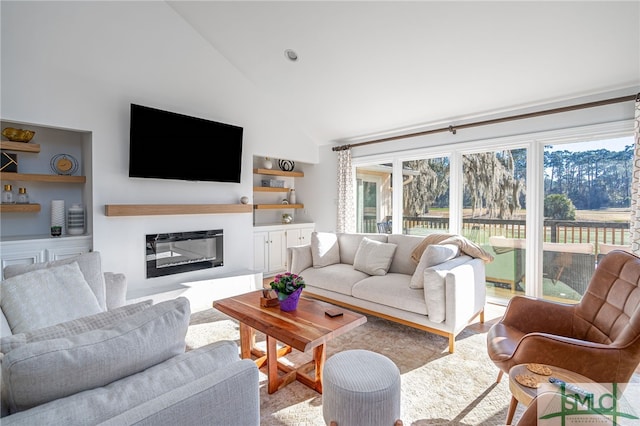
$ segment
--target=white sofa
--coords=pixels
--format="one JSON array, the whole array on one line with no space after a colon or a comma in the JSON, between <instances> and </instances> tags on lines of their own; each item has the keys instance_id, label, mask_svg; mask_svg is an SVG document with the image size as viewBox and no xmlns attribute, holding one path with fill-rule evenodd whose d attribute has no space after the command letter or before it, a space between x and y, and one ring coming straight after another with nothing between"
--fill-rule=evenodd
<instances>
[{"instance_id":1,"label":"white sofa","mask_svg":"<svg viewBox=\"0 0 640 426\"><path fill-rule=\"evenodd\" d=\"M254 361L240 359L237 344L232 341L220 341L186 352L185 338L191 314L189 300L181 297L154 304L150 300L125 305L126 279L122 274L102 274L99 253L95 252L56 262L28 265L13 265L4 269L6 279L1 283L0 320L4 321L4 334L0 340L0 356L2 388L2 425L148 425L259 424L259 375Z\"/></svg>"},{"instance_id":2,"label":"white sofa","mask_svg":"<svg viewBox=\"0 0 640 426\"><path fill-rule=\"evenodd\" d=\"M449 352L454 353L455 338L478 314L482 323L486 298L484 261L491 261L490 256L480 248L462 237L444 235L428 245L427 237L395 234L361 234L314 232L309 245L290 247L287 254L290 271L303 276L306 284L304 295L377 316L440 335L449 338Z\"/></svg>"}]
</instances>

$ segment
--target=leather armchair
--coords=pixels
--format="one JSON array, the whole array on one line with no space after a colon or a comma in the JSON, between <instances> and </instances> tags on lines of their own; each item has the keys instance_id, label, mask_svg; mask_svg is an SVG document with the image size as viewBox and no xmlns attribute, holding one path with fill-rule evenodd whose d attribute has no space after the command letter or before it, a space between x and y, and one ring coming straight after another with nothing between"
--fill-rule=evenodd
<instances>
[{"instance_id":1,"label":"leather armchair","mask_svg":"<svg viewBox=\"0 0 640 426\"><path fill-rule=\"evenodd\" d=\"M491 327L487 336L488 355L500 370L497 381L514 365L526 363L540 363L571 370L600 383L627 383L640 362L640 257L618 250L606 255L599 264L581 301L574 305L520 296L512 298L502 319Z\"/></svg>"}]
</instances>

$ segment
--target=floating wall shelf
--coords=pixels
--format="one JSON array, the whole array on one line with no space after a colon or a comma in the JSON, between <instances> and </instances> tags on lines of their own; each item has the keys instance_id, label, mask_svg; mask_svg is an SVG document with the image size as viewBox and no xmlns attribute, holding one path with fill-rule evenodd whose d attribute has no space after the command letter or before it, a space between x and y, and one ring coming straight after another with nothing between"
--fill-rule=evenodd
<instances>
[{"instance_id":1,"label":"floating wall shelf","mask_svg":"<svg viewBox=\"0 0 640 426\"><path fill-rule=\"evenodd\" d=\"M31 203L33 204L0 204L0 213L16 212L19 213L35 213L40 212L41 208L40 204Z\"/></svg>"},{"instance_id":2,"label":"floating wall shelf","mask_svg":"<svg viewBox=\"0 0 640 426\"><path fill-rule=\"evenodd\" d=\"M253 205L249 204L107 204L105 207L105 216L136 216L159 215L173 215L196 214L217 214L240 213L251 213L253 209Z\"/></svg>"},{"instance_id":3,"label":"floating wall shelf","mask_svg":"<svg viewBox=\"0 0 640 426\"><path fill-rule=\"evenodd\" d=\"M0 177L1 181L27 181L38 182L61 183L75 183L82 184L86 183L86 176L80 176L57 175L45 174L29 174L23 173L1 172Z\"/></svg>"}]
</instances>

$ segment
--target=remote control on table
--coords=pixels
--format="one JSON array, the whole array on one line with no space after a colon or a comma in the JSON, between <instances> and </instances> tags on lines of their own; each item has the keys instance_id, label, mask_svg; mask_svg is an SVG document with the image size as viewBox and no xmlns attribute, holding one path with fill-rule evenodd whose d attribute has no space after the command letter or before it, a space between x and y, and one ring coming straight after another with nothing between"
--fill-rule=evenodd
<instances>
[{"instance_id":1,"label":"remote control on table","mask_svg":"<svg viewBox=\"0 0 640 426\"><path fill-rule=\"evenodd\" d=\"M593 397L593 393L587 391L581 388L570 383L567 383L559 379L554 377L550 377L549 382L559 387L564 384L565 388L566 389L576 394L579 394L585 397L589 398Z\"/></svg>"}]
</instances>

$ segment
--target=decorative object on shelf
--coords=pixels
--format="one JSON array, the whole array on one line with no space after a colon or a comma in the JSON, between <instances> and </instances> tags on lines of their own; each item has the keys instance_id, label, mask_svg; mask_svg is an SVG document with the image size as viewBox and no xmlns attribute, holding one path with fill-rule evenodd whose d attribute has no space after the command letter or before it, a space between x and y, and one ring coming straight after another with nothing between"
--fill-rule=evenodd
<instances>
[{"instance_id":1,"label":"decorative object on shelf","mask_svg":"<svg viewBox=\"0 0 640 426\"><path fill-rule=\"evenodd\" d=\"M29 196L27 193L26 188L22 187L19 190L16 200L17 205L18 204L28 204L29 202Z\"/></svg>"},{"instance_id":2,"label":"decorative object on shelf","mask_svg":"<svg viewBox=\"0 0 640 426\"><path fill-rule=\"evenodd\" d=\"M282 217L282 222L283 224L287 224L292 223L293 219L291 215L289 214L283 214Z\"/></svg>"},{"instance_id":3,"label":"decorative object on shelf","mask_svg":"<svg viewBox=\"0 0 640 426\"><path fill-rule=\"evenodd\" d=\"M269 157L265 157L263 161L263 168L268 169L272 169L273 165L273 164Z\"/></svg>"},{"instance_id":4,"label":"decorative object on shelf","mask_svg":"<svg viewBox=\"0 0 640 426\"><path fill-rule=\"evenodd\" d=\"M281 159L277 162L279 166L282 171L293 171L295 166L295 165L294 161Z\"/></svg>"},{"instance_id":5,"label":"decorative object on shelf","mask_svg":"<svg viewBox=\"0 0 640 426\"><path fill-rule=\"evenodd\" d=\"M281 274L277 274L274 279L270 284L271 288L276 291L280 302L280 309L283 311L292 311L296 309L301 292L306 285L302 276L290 272L286 272Z\"/></svg>"},{"instance_id":6,"label":"decorative object on shelf","mask_svg":"<svg viewBox=\"0 0 640 426\"><path fill-rule=\"evenodd\" d=\"M270 179L262 179L261 183L263 187L276 187L283 188L284 186L284 180Z\"/></svg>"},{"instance_id":7,"label":"decorative object on shelf","mask_svg":"<svg viewBox=\"0 0 640 426\"><path fill-rule=\"evenodd\" d=\"M64 200L51 200L51 236L58 236L62 235L65 221L65 204Z\"/></svg>"},{"instance_id":8,"label":"decorative object on shelf","mask_svg":"<svg viewBox=\"0 0 640 426\"><path fill-rule=\"evenodd\" d=\"M67 218L67 234L72 235L80 235L84 234L85 230L85 213L83 205L80 203L75 203L68 209Z\"/></svg>"},{"instance_id":9,"label":"decorative object on shelf","mask_svg":"<svg viewBox=\"0 0 640 426\"><path fill-rule=\"evenodd\" d=\"M8 128L3 129L2 134L4 136L10 141L17 142L28 142L32 139L36 132L30 130L18 129L10 127L6 127Z\"/></svg>"},{"instance_id":10,"label":"decorative object on shelf","mask_svg":"<svg viewBox=\"0 0 640 426\"><path fill-rule=\"evenodd\" d=\"M245 196L242 196L240 199L241 204L248 204L249 202L249 197Z\"/></svg>"},{"instance_id":11,"label":"decorative object on shelf","mask_svg":"<svg viewBox=\"0 0 640 426\"><path fill-rule=\"evenodd\" d=\"M18 165L17 160L17 154L9 153L2 151L1 159L0 172L17 172Z\"/></svg>"},{"instance_id":12,"label":"decorative object on shelf","mask_svg":"<svg viewBox=\"0 0 640 426\"><path fill-rule=\"evenodd\" d=\"M60 175L72 175L78 171L79 165L78 161L71 155L62 153L64 154L57 154L52 157L50 163L52 171Z\"/></svg>"},{"instance_id":13,"label":"decorative object on shelf","mask_svg":"<svg viewBox=\"0 0 640 426\"><path fill-rule=\"evenodd\" d=\"M296 204L296 193L294 188L291 188L289 194L289 204Z\"/></svg>"},{"instance_id":14,"label":"decorative object on shelf","mask_svg":"<svg viewBox=\"0 0 640 426\"><path fill-rule=\"evenodd\" d=\"M282 200L281 203L281 204L286 205L290 204L289 203L289 202L286 198Z\"/></svg>"},{"instance_id":15,"label":"decorative object on shelf","mask_svg":"<svg viewBox=\"0 0 640 426\"><path fill-rule=\"evenodd\" d=\"M2 193L2 204L14 204L15 202L14 196L12 188L12 185L8 184L5 184Z\"/></svg>"}]
</instances>

